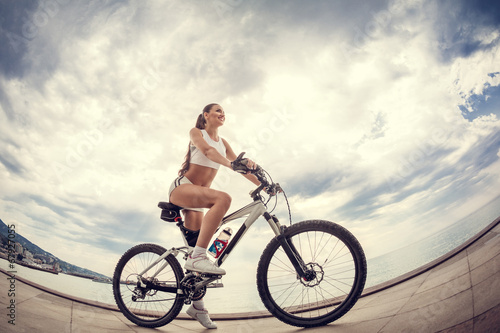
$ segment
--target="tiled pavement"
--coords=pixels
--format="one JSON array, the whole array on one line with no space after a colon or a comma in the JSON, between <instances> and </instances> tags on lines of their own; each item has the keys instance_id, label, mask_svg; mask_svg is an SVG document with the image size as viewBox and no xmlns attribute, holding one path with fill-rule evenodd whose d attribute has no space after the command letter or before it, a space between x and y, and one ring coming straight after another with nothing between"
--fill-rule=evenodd
<instances>
[{"instance_id":1,"label":"tiled pavement","mask_svg":"<svg viewBox=\"0 0 500 333\"><path fill-rule=\"evenodd\" d=\"M429 264L411 273L365 291L364 295L350 312L332 324L318 328L304 329L289 326L272 317L249 319L250 314L227 315L212 315L219 327L216 332L264 332L268 333L281 332L364 332L500 332L500 219L498 219L481 233L459 248ZM187 320L184 315L165 326L154 330L139 327L131 323L119 312L109 307L64 295L36 285L28 281L16 280L16 312L15 325L8 324L7 294L10 282L6 273L0 270L0 296L3 314L0 318L0 332L69 332L202 332L206 330L193 320Z\"/></svg>"}]
</instances>

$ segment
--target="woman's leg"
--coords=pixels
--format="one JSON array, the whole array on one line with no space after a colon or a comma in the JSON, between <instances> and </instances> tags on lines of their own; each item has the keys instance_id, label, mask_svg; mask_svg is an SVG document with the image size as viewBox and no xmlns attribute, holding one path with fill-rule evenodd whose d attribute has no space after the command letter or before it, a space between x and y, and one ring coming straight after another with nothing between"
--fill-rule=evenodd
<instances>
[{"instance_id":1,"label":"woman's leg","mask_svg":"<svg viewBox=\"0 0 500 333\"><path fill-rule=\"evenodd\" d=\"M191 211L187 211L186 220L186 228L193 230L200 228L200 232L196 246L207 248L211 239L231 204L231 198L227 193L208 188L190 184L183 184L174 189L170 196L170 202L182 207L201 208L210 208L204 217L201 212Z\"/></svg>"},{"instance_id":2,"label":"woman's leg","mask_svg":"<svg viewBox=\"0 0 500 333\"><path fill-rule=\"evenodd\" d=\"M205 327L211 329L213 329L218 328L217 327L216 323L211 320L207 310L204 308L204 304L203 300L198 300L200 301L193 301L192 305L188 308L187 313L188 314L193 318L197 320Z\"/></svg>"},{"instance_id":3,"label":"woman's leg","mask_svg":"<svg viewBox=\"0 0 500 333\"><path fill-rule=\"evenodd\" d=\"M183 184L174 189L171 193L170 198L170 202L182 207L199 208L210 208L205 217L202 212L188 210L184 210L185 223L185 227L191 230L200 230L196 247L199 249L203 248L203 253L206 258L206 249L214 233L228 209L232 200L226 193L190 184ZM217 327L216 323L211 320L207 310L204 307L203 299L195 302L188 308L187 312L191 317L199 321L204 327L213 329ZM226 274L223 269L216 267L210 261L209 265L202 266L201 270L210 272L216 274ZM192 261L194 260L189 257L189 267L194 268Z\"/></svg>"},{"instance_id":4,"label":"woman's leg","mask_svg":"<svg viewBox=\"0 0 500 333\"><path fill-rule=\"evenodd\" d=\"M219 225L224 215L230 207L231 199L226 193L208 188L189 184L183 184L174 189L170 195L170 202L182 207L197 208L209 208L209 210L202 220L201 227L196 246L186 262L185 269L192 271L204 273L224 275L226 272L209 260L206 254L206 250L211 239L215 231ZM195 219L200 216L195 214ZM193 224L199 223L195 220Z\"/></svg>"},{"instance_id":5,"label":"woman's leg","mask_svg":"<svg viewBox=\"0 0 500 333\"><path fill-rule=\"evenodd\" d=\"M183 211L184 217L184 226L188 229L194 231L200 230L202 223L204 215L203 212L202 212L191 210L184 209Z\"/></svg>"}]
</instances>

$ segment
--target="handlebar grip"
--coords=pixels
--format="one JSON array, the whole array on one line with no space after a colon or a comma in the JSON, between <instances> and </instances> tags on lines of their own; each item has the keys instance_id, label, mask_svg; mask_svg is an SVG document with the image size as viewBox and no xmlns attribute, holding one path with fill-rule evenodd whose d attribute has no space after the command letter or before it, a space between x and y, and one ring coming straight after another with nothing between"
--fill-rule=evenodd
<instances>
[{"instance_id":1,"label":"handlebar grip","mask_svg":"<svg viewBox=\"0 0 500 333\"><path fill-rule=\"evenodd\" d=\"M260 180L259 176L260 176L263 170L260 166L256 164L254 169L251 169L247 167L248 159L243 157L245 153L246 152L241 152L238 156L232 163L231 161L231 166L234 171L245 174L249 172L257 176Z\"/></svg>"},{"instance_id":2,"label":"handlebar grip","mask_svg":"<svg viewBox=\"0 0 500 333\"><path fill-rule=\"evenodd\" d=\"M244 156L245 152L243 152L239 154L239 156L232 162L231 163L231 168L235 171L239 173L246 174L246 173L251 170L246 167L247 162L247 159L243 159L243 154Z\"/></svg>"},{"instance_id":3,"label":"handlebar grip","mask_svg":"<svg viewBox=\"0 0 500 333\"><path fill-rule=\"evenodd\" d=\"M253 173L255 173L253 174L261 172L263 169L259 166L261 165L256 164L254 169L248 169Z\"/></svg>"}]
</instances>

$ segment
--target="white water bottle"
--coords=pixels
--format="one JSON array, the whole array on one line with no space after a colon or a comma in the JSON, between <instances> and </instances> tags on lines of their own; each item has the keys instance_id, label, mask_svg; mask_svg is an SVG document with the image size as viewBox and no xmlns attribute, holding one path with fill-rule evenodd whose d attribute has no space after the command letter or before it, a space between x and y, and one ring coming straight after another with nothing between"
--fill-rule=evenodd
<instances>
[{"instance_id":1,"label":"white water bottle","mask_svg":"<svg viewBox=\"0 0 500 333\"><path fill-rule=\"evenodd\" d=\"M216 258L218 258L223 251L226 247L232 234L232 229L228 227L224 229L214 241L210 247L208 251L210 254Z\"/></svg>"}]
</instances>

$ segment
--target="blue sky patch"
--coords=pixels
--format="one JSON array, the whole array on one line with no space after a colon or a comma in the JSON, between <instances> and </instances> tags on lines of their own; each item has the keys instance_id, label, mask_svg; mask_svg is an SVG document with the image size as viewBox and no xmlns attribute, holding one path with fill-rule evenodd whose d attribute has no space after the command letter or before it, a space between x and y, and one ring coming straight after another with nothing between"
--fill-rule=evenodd
<instances>
[{"instance_id":1,"label":"blue sky patch","mask_svg":"<svg viewBox=\"0 0 500 333\"><path fill-rule=\"evenodd\" d=\"M500 86L490 86L484 90L482 94L475 94L471 96L468 100L468 106L462 105L459 106L463 117L468 120L472 121L482 116L488 116L491 114L493 114L500 118Z\"/></svg>"}]
</instances>

